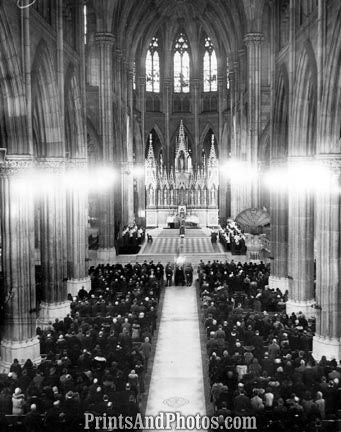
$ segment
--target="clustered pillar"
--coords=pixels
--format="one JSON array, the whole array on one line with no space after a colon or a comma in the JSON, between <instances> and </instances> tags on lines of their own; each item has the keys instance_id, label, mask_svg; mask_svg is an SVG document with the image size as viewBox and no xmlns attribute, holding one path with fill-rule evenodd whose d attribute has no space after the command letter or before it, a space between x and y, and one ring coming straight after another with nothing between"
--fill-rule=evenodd
<instances>
[{"instance_id":1,"label":"clustered pillar","mask_svg":"<svg viewBox=\"0 0 341 432\"><path fill-rule=\"evenodd\" d=\"M99 32L95 34L99 52L100 79L99 94L99 103L100 125L101 142L103 154L103 159L108 165L109 170L114 167L114 136L113 113L113 46L115 40L113 34L106 32ZM99 204L100 209L99 216L99 247L97 257L99 262L109 263L113 263L116 257L115 242L115 208L114 201L115 189L113 184L102 190L99 196L100 203Z\"/></svg>"},{"instance_id":2,"label":"clustered pillar","mask_svg":"<svg viewBox=\"0 0 341 432\"><path fill-rule=\"evenodd\" d=\"M78 187L71 184L68 192L67 207L67 240L68 244L67 273L68 278L67 285L67 292L73 296L77 295L78 291L83 288L89 292L91 288L91 281L88 275L87 265L88 245L87 225L88 215L88 197L87 190L82 187ZM79 160L74 165L71 170L76 169L76 173L83 172L85 177L87 172L85 160Z\"/></svg>"},{"instance_id":3,"label":"clustered pillar","mask_svg":"<svg viewBox=\"0 0 341 432\"><path fill-rule=\"evenodd\" d=\"M243 135L246 124L246 119L244 116L244 85L243 78L244 76L245 50L243 49L235 53L231 75L231 92L233 99L233 109L232 113L233 117L233 134L231 146L231 157L242 162L246 160L246 135ZM251 207L251 201L250 186L249 182L239 182L231 179L231 217L234 218L242 211Z\"/></svg>"},{"instance_id":4,"label":"clustered pillar","mask_svg":"<svg viewBox=\"0 0 341 432\"><path fill-rule=\"evenodd\" d=\"M261 43L264 38L263 33L247 33L244 39L247 49L247 55L248 71L247 75L248 87L248 109L247 113L248 117L247 141L248 147L248 152L247 159L251 164L252 168L256 170L258 169L258 142L260 127L260 120L261 80ZM257 181L251 183L251 207L257 208L259 200L259 189Z\"/></svg>"},{"instance_id":5,"label":"clustered pillar","mask_svg":"<svg viewBox=\"0 0 341 432\"><path fill-rule=\"evenodd\" d=\"M36 335L36 320L37 312L35 283L34 248L34 225L33 190L28 183L17 178L20 173L30 167L30 162L22 158L17 160L13 159L0 164L0 215L2 238L3 270L4 280L4 291L1 304L3 308L0 315L1 322L1 342L0 349L1 357L0 370L8 369L14 358L23 361L29 358L34 362L40 361L40 350L39 341Z\"/></svg>"},{"instance_id":6,"label":"clustered pillar","mask_svg":"<svg viewBox=\"0 0 341 432\"><path fill-rule=\"evenodd\" d=\"M323 354L329 359L333 358L337 359L341 359L341 310L340 306L341 302L341 272L340 251L341 247L340 228L341 200L340 193L331 185L328 192L318 193L315 203L315 210L316 218L315 222L316 238L316 260L317 264L316 271L316 333L313 340L313 354L315 358L320 359ZM329 163L334 173L335 184L340 184L341 170L341 160L336 160L334 165L332 154ZM328 158L326 161L328 166Z\"/></svg>"},{"instance_id":7,"label":"clustered pillar","mask_svg":"<svg viewBox=\"0 0 341 432\"><path fill-rule=\"evenodd\" d=\"M289 294L289 298L287 304L287 314L296 313L301 311L307 317L314 315L314 236L314 200L312 194L308 191L303 191L292 188L289 192L289 237L288 260Z\"/></svg>"},{"instance_id":8,"label":"clustered pillar","mask_svg":"<svg viewBox=\"0 0 341 432\"><path fill-rule=\"evenodd\" d=\"M45 186L42 185L40 204L40 238L42 282L42 301L40 307L39 319L38 324L45 325L49 322L66 316L70 311L70 303L67 299L67 283L66 285L67 273L66 263L67 257L66 234L66 192L63 186L63 179L65 172L65 165L63 161L49 161L42 161L40 165L42 170L46 170L51 177L51 182Z\"/></svg>"},{"instance_id":9,"label":"clustered pillar","mask_svg":"<svg viewBox=\"0 0 341 432\"><path fill-rule=\"evenodd\" d=\"M289 289L288 268L288 197L286 191L272 190L270 195L271 227L271 249L272 253L271 270L271 275L269 279L270 288L274 289L279 288L283 293ZM281 166L278 164L272 166L279 167Z\"/></svg>"}]
</instances>

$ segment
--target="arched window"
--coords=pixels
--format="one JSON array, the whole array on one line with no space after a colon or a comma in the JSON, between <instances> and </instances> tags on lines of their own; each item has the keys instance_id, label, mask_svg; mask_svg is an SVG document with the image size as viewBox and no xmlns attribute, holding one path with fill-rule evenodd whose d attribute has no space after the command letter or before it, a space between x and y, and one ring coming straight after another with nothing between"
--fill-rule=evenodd
<instances>
[{"instance_id":1,"label":"arched window","mask_svg":"<svg viewBox=\"0 0 341 432\"><path fill-rule=\"evenodd\" d=\"M185 34L181 32L175 41L174 50L174 93L189 93L190 89L190 64L189 47L189 43L187 38Z\"/></svg>"},{"instance_id":2,"label":"arched window","mask_svg":"<svg viewBox=\"0 0 341 432\"><path fill-rule=\"evenodd\" d=\"M153 92L160 93L160 65L158 49L159 49L159 43L157 37L153 37L148 50L146 58L146 92Z\"/></svg>"},{"instance_id":3,"label":"arched window","mask_svg":"<svg viewBox=\"0 0 341 432\"><path fill-rule=\"evenodd\" d=\"M213 44L209 37L206 37L204 44L205 48L205 52L203 62L203 74L204 88L204 92L208 92L217 91L217 60Z\"/></svg>"}]
</instances>

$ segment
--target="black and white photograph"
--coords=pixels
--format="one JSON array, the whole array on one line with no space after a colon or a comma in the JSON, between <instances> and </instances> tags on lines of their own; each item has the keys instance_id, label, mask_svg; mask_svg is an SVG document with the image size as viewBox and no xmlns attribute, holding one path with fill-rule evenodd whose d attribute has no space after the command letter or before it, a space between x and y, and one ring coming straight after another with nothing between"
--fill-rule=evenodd
<instances>
[{"instance_id":1,"label":"black and white photograph","mask_svg":"<svg viewBox=\"0 0 341 432\"><path fill-rule=\"evenodd\" d=\"M190 431L201 432L341 432L341 0L0 0L0 432Z\"/></svg>"}]
</instances>

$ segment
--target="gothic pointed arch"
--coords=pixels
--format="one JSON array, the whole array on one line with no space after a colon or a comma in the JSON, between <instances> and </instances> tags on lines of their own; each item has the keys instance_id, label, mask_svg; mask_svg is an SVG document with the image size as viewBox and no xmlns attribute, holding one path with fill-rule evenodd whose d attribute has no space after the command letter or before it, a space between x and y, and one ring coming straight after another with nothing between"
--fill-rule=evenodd
<instances>
[{"instance_id":1,"label":"gothic pointed arch","mask_svg":"<svg viewBox=\"0 0 341 432\"><path fill-rule=\"evenodd\" d=\"M67 155L71 158L85 158L87 154L86 144L84 130L84 125L82 107L80 92L78 81L73 65L70 65L66 73L65 86L65 148Z\"/></svg>"},{"instance_id":2,"label":"gothic pointed arch","mask_svg":"<svg viewBox=\"0 0 341 432\"><path fill-rule=\"evenodd\" d=\"M33 132L35 139L35 149L38 156L43 157L62 157L65 153L61 131L60 102L58 96L55 68L49 50L45 41L41 40L37 47L32 69L32 97L33 125L37 127Z\"/></svg>"},{"instance_id":3,"label":"gothic pointed arch","mask_svg":"<svg viewBox=\"0 0 341 432\"><path fill-rule=\"evenodd\" d=\"M32 152L28 135L27 113L25 92L19 58L15 46L13 37L5 9L3 3L0 6L0 102L1 109L0 113L1 141L0 147L6 148L8 154L31 154Z\"/></svg>"},{"instance_id":4,"label":"gothic pointed arch","mask_svg":"<svg viewBox=\"0 0 341 432\"><path fill-rule=\"evenodd\" d=\"M202 147L206 138L206 137L210 130L214 133L214 129L215 129L214 125L210 122L209 122L207 123L206 123L204 128L200 135L200 139L199 144L200 142L200 147Z\"/></svg>"},{"instance_id":5,"label":"gothic pointed arch","mask_svg":"<svg viewBox=\"0 0 341 432\"><path fill-rule=\"evenodd\" d=\"M217 158L218 156L218 143L217 138L212 127L208 127L202 141L201 150L205 152L206 159L206 161L209 156L213 144L216 154Z\"/></svg>"},{"instance_id":6,"label":"gothic pointed arch","mask_svg":"<svg viewBox=\"0 0 341 432\"><path fill-rule=\"evenodd\" d=\"M332 34L330 47L327 55L325 75L330 78L324 82L322 100L321 115L319 119L320 125L319 148L318 153L340 153L341 127L341 40L340 36L341 32L341 9L336 18Z\"/></svg>"},{"instance_id":7,"label":"gothic pointed arch","mask_svg":"<svg viewBox=\"0 0 341 432\"><path fill-rule=\"evenodd\" d=\"M270 159L270 122L268 122L260 136L259 142L258 155L258 160L267 165L269 165Z\"/></svg>"},{"instance_id":8,"label":"gothic pointed arch","mask_svg":"<svg viewBox=\"0 0 341 432\"><path fill-rule=\"evenodd\" d=\"M275 92L275 102L273 118L273 139L271 145L271 159L285 159L288 155L288 127L289 105L289 86L288 73L285 65L283 63L280 67Z\"/></svg>"},{"instance_id":9,"label":"gothic pointed arch","mask_svg":"<svg viewBox=\"0 0 341 432\"><path fill-rule=\"evenodd\" d=\"M314 52L310 41L308 39L305 43L298 63L296 84L295 86L292 117L293 121L293 135L290 141L291 143L290 154L297 156L299 155L310 156L314 155L316 151L316 132L317 110L317 66Z\"/></svg>"},{"instance_id":10,"label":"gothic pointed arch","mask_svg":"<svg viewBox=\"0 0 341 432\"><path fill-rule=\"evenodd\" d=\"M92 122L88 117L87 119L87 157L90 165L94 165L102 160L102 153L100 143L100 138Z\"/></svg>"}]
</instances>

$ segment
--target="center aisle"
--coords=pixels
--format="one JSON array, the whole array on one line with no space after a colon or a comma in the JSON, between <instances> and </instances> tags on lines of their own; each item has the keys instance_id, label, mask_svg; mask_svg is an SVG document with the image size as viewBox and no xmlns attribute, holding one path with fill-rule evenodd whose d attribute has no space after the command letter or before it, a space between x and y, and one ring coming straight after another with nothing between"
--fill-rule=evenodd
<instances>
[{"instance_id":1,"label":"center aisle","mask_svg":"<svg viewBox=\"0 0 341 432\"><path fill-rule=\"evenodd\" d=\"M173 287L166 287L158 336L147 405L145 415L156 415L162 412L179 412L184 415L206 415L203 373L200 340L199 320L195 287Z\"/></svg>"}]
</instances>

